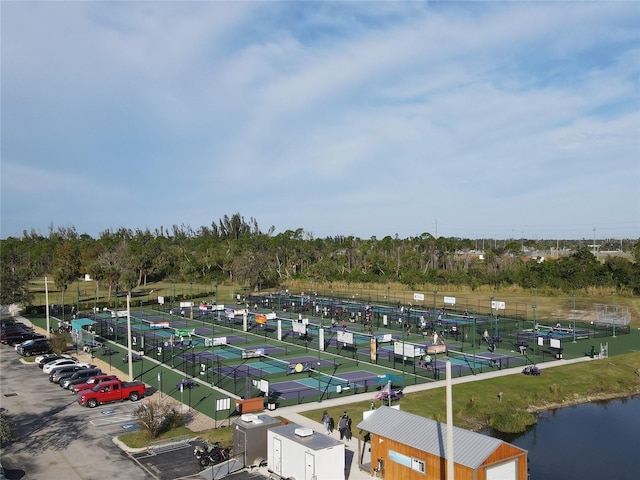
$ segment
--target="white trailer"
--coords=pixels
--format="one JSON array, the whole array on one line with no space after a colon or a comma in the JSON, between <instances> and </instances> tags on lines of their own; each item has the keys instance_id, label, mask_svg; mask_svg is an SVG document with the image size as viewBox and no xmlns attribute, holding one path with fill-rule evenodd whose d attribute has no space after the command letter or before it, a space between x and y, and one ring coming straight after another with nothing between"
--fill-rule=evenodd
<instances>
[{"instance_id":1,"label":"white trailer","mask_svg":"<svg viewBox=\"0 0 640 480\"><path fill-rule=\"evenodd\" d=\"M345 478L345 450L344 443L323 433L319 433L292 423L267 429L267 460L269 472L281 478L300 480L339 480Z\"/></svg>"}]
</instances>

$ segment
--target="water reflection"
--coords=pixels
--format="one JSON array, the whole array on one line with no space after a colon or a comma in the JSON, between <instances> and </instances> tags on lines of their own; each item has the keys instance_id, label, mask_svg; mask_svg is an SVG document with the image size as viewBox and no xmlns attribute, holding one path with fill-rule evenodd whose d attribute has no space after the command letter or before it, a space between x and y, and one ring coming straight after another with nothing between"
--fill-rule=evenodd
<instances>
[{"instance_id":1,"label":"water reflection","mask_svg":"<svg viewBox=\"0 0 640 480\"><path fill-rule=\"evenodd\" d=\"M612 480L640 480L640 395L606 402L596 402L544 412L538 415L538 423L526 432L519 434L502 434L492 431L482 432L513 444L528 451L529 465L531 480L560 480L593 478Z\"/></svg>"}]
</instances>

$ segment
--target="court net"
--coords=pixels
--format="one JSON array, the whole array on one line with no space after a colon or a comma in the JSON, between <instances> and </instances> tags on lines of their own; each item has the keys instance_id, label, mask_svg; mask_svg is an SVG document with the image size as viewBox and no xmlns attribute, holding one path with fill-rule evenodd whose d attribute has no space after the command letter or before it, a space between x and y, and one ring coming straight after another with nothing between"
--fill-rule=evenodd
<instances>
[{"instance_id":1,"label":"court net","mask_svg":"<svg viewBox=\"0 0 640 480\"><path fill-rule=\"evenodd\" d=\"M260 360L261 362L284 372L288 372L289 366L289 362L265 355L263 355Z\"/></svg>"},{"instance_id":2,"label":"court net","mask_svg":"<svg viewBox=\"0 0 640 480\"><path fill-rule=\"evenodd\" d=\"M499 359L494 357L475 354L468 354L463 352L447 349L447 355L450 359L465 363L470 367L474 367L474 364L480 366L480 365L493 367L500 364Z\"/></svg>"},{"instance_id":3,"label":"court net","mask_svg":"<svg viewBox=\"0 0 640 480\"><path fill-rule=\"evenodd\" d=\"M309 374L310 378L312 378L318 381L325 385L334 387L339 386L343 388L349 386L349 381L344 379L320 372L316 370L310 370Z\"/></svg>"}]
</instances>

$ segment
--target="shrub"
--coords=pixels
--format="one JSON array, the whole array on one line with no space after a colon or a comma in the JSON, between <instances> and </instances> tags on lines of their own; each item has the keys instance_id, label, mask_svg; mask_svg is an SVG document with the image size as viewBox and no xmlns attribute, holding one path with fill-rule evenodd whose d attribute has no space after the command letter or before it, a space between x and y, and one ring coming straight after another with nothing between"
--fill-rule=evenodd
<instances>
[{"instance_id":1,"label":"shrub","mask_svg":"<svg viewBox=\"0 0 640 480\"><path fill-rule=\"evenodd\" d=\"M53 352L58 353L64 353L67 349L67 340L64 335L60 334L55 334L50 337L49 343L51 348Z\"/></svg>"},{"instance_id":2,"label":"shrub","mask_svg":"<svg viewBox=\"0 0 640 480\"><path fill-rule=\"evenodd\" d=\"M500 432L509 433L516 433L525 431L526 427L536 424L536 419L532 414L525 411L518 410L512 407L505 407L496 411L491 415L489 425Z\"/></svg>"},{"instance_id":3,"label":"shrub","mask_svg":"<svg viewBox=\"0 0 640 480\"><path fill-rule=\"evenodd\" d=\"M176 427L180 426L183 422L184 416L176 405L168 403L149 401L150 402L140 404L133 412L141 429L145 434L148 439L155 439L162 433Z\"/></svg>"}]
</instances>

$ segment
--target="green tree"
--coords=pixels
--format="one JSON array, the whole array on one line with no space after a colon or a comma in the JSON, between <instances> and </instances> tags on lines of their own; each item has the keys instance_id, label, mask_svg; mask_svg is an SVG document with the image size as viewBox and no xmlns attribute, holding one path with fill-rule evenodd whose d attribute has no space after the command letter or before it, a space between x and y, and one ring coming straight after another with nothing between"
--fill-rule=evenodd
<instances>
[{"instance_id":1,"label":"green tree","mask_svg":"<svg viewBox=\"0 0 640 480\"><path fill-rule=\"evenodd\" d=\"M11 266L3 264L0 273L0 304L5 305L10 305L15 303L28 304L32 302L34 294L29 289L29 282L32 272L26 268L12 268Z\"/></svg>"}]
</instances>

